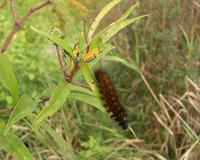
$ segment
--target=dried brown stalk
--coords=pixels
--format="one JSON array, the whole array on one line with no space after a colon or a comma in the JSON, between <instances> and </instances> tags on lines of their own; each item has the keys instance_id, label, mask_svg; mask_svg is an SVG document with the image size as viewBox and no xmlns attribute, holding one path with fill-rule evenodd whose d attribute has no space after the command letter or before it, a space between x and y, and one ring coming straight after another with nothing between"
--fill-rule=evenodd
<instances>
[{"instance_id":1,"label":"dried brown stalk","mask_svg":"<svg viewBox=\"0 0 200 160\"><path fill-rule=\"evenodd\" d=\"M30 8L26 14L21 18L19 19L17 18L17 14L16 7L14 3L14 0L10 0L10 5L13 17L14 23L13 27L9 34L7 38L0 49L0 53L2 54L4 53L11 42L18 29L19 29L23 22L34 13L38 11L39 10L52 2L52 0L47 0L44 2L34 7Z\"/></svg>"}]
</instances>

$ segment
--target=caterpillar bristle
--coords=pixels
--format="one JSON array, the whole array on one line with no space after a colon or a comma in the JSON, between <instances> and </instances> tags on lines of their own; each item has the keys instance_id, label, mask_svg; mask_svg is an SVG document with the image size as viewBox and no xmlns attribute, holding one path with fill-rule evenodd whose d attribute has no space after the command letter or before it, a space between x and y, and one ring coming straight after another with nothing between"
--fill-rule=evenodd
<instances>
[{"instance_id":1,"label":"caterpillar bristle","mask_svg":"<svg viewBox=\"0 0 200 160\"><path fill-rule=\"evenodd\" d=\"M102 97L102 99L105 103L106 108L108 112L112 113L111 117L115 119L121 127L122 128L126 130L128 128L127 115L126 115L124 107L121 105L119 101L114 87L108 75L104 72L100 70L96 70L95 72L95 76L97 80L99 89L101 93Z\"/></svg>"}]
</instances>

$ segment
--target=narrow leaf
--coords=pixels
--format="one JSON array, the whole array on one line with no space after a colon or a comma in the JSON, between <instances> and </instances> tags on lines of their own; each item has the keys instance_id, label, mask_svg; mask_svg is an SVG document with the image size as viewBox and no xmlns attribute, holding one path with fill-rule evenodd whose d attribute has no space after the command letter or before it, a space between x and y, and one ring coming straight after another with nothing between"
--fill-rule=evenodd
<instances>
[{"instance_id":1,"label":"narrow leaf","mask_svg":"<svg viewBox=\"0 0 200 160\"><path fill-rule=\"evenodd\" d=\"M113 49L114 49L114 46L109 44L105 44L103 51L98 55L95 59L88 63L89 67L92 68L101 60L103 56L104 56L108 53ZM74 79L78 79L81 75L83 73L79 71L79 73L78 71L74 78Z\"/></svg>"},{"instance_id":2,"label":"narrow leaf","mask_svg":"<svg viewBox=\"0 0 200 160\"><path fill-rule=\"evenodd\" d=\"M92 39L89 45L89 49L91 50L97 48L99 48L102 41L103 40L99 37L95 37L97 38Z\"/></svg>"},{"instance_id":3,"label":"narrow leaf","mask_svg":"<svg viewBox=\"0 0 200 160\"><path fill-rule=\"evenodd\" d=\"M130 63L125 60L115 56L105 56L105 60L107 60L121 63L131 69L139 73L140 73L140 69L138 67L134 62Z\"/></svg>"},{"instance_id":4,"label":"narrow leaf","mask_svg":"<svg viewBox=\"0 0 200 160\"><path fill-rule=\"evenodd\" d=\"M61 133L57 132L54 130L52 128L49 124L45 123L42 123L41 127L39 127L43 130L44 134L45 138L47 134L50 135L51 139L52 139L56 142L55 143L59 148L59 149L61 152L63 160L77 160L77 158L74 152L73 153L73 149L71 144L70 141L71 143L70 139L69 142L66 142L64 138L63 138Z\"/></svg>"},{"instance_id":5,"label":"narrow leaf","mask_svg":"<svg viewBox=\"0 0 200 160\"><path fill-rule=\"evenodd\" d=\"M34 124L33 122L33 127L37 126L38 124L48 117L53 114L61 107L62 107L62 106L68 97L69 94L71 90L68 83L63 80L61 80L58 84L54 91L53 92L48 103L48 105L43 108L39 113L35 119Z\"/></svg>"},{"instance_id":6,"label":"narrow leaf","mask_svg":"<svg viewBox=\"0 0 200 160\"><path fill-rule=\"evenodd\" d=\"M102 42L104 44L109 40L121 30L134 22L140 19L148 16L148 13L147 15L137 16L139 17L129 19L122 21L120 21L108 29L105 34L104 37L101 38L103 39Z\"/></svg>"},{"instance_id":7,"label":"narrow leaf","mask_svg":"<svg viewBox=\"0 0 200 160\"><path fill-rule=\"evenodd\" d=\"M104 47L103 51L91 62L89 64L90 69L91 68L97 64L102 58L103 57L116 47L112 46L114 45L106 44Z\"/></svg>"},{"instance_id":8,"label":"narrow leaf","mask_svg":"<svg viewBox=\"0 0 200 160\"><path fill-rule=\"evenodd\" d=\"M85 79L90 87L94 94L95 95L98 97L100 97L100 94L98 89L96 85L95 77L93 73L89 67L86 63L85 61L81 61L80 66L80 67Z\"/></svg>"},{"instance_id":9,"label":"narrow leaf","mask_svg":"<svg viewBox=\"0 0 200 160\"><path fill-rule=\"evenodd\" d=\"M109 29L119 24L120 23L121 23L126 20L127 20L127 18L135 9L139 4L140 3L136 3L135 5L131 7L117 20L101 30L101 31L96 34L93 38L94 39L98 37L102 37L101 38L107 33Z\"/></svg>"},{"instance_id":10,"label":"narrow leaf","mask_svg":"<svg viewBox=\"0 0 200 160\"><path fill-rule=\"evenodd\" d=\"M86 61L82 61L80 64L80 67L85 79L90 87L94 94L99 100L101 102L100 98L101 96L101 95L97 86L96 85L96 79L93 73L89 67L85 62ZM105 111L104 108L101 107L100 110L104 112Z\"/></svg>"},{"instance_id":11,"label":"narrow leaf","mask_svg":"<svg viewBox=\"0 0 200 160\"><path fill-rule=\"evenodd\" d=\"M71 56L73 56L72 53L72 49L69 44L66 44L68 43L59 37L48 33L37 29L33 27L30 28L32 29L36 32L46 37L47 38L48 38L56 44L65 50L69 53L70 53Z\"/></svg>"},{"instance_id":12,"label":"narrow leaf","mask_svg":"<svg viewBox=\"0 0 200 160\"><path fill-rule=\"evenodd\" d=\"M79 45L80 51L84 50L84 45L85 47L86 43L84 32L81 32L80 36L79 37Z\"/></svg>"},{"instance_id":13,"label":"narrow leaf","mask_svg":"<svg viewBox=\"0 0 200 160\"><path fill-rule=\"evenodd\" d=\"M92 24L90 28L90 30L88 34L88 37L89 41L90 41L94 33L100 22L107 13L116 5L122 1L123 0L114 0L112 1L105 6L97 16Z\"/></svg>"},{"instance_id":14,"label":"narrow leaf","mask_svg":"<svg viewBox=\"0 0 200 160\"><path fill-rule=\"evenodd\" d=\"M44 90L43 91L40 96L39 99L41 99L45 98L50 97L50 96L55 89L56 86L51 86L53 87L50 87Z\"/></svg>"},{"instance_id":15,"label":"narrow leaf","mask_svg":"<svg viewBox=\"0 0 200 160\"><path fill-rule=\"evenodd\" d=\"M87 89L82 87L71 84L68 84L68 86L71 91L68 97L71 98L82 101L95 107L103 112L105 111L104 107L102 105L99 99L94 96L94 93ZM55 87L51 87L51 88L46 89L42 95L41 98L48 97L51 95L53 89L55 89Z\"/></svg>"},{"instance_id":16,"label":"narrow leaf","mask_svg":"<svg viewBox=\"0 0 200 160\"><path fill-rule=\"evenodd\" d=\"M74 85L70 83L69 82L68 86L71 91L79 92L85 94L89 95L93 95L93 92L86 88L84 88L80 86ZM41 98L48 97L52 94L51 93L55 90L55 87L49 87L51 88L47 88L46 91L45 89L41 95Z\"/></svg>"},{"instance_id":17,"label":"narrow leaf","mask_svg":"<svg viewBox=\"0 0 200 160\"><path fill-rule=\"evenodd\" d=\"M6 87L7 87L11 94L14 101L15 102L17 102L19 94L18 87L18 83L16 78L11 64L8 58L4 55L0 55L0 76L2 79Z\"/></svg>"},{"instance_id":18,"label":"narrow leaf","mask_svg":"<svg viewBox=\"0 0 200 160\"><path fill-rule=\"evenodd\" d=\"M116 21L122 21L126 19L132 12L133 14L133 12L137 6L139 6L140 3L136 3L136 4L132 6Z\"/></svg>"},{"instance_id":19,"label":"narrow leaf","mask_svg":"<svg viewBox=\"0 0 200 160\"><path fill-rule=\"evenodd\" d=\"M195 1L193 3L198 7L200 8L200 3L199 3Z\"/></svg>"},{"instance_id":20,"label":"narrow leaf","mask_svg":"<svg viewBox=\"0 0 200 160\"><path fill-rule=\"evenodd\" d=\"M76 0L68 0L69 4L70 3L81 10L85 12L89 12L88 8L83 4L79 2Z\"/></svg>"},{"instance_id":21,"label":"narrow leaf","mask_svg":"<svg viewBox=\"0 0 200 160\"><path fill-rule=\"evenodd\" d=\"M5 126L4 122L0 120L0 146L7 152L14 156L16 160L34 160L34 159L26 147L20 139L21 138L19 138L15 135L10 133L6 135L4 135L5 130Z\"/></svg>"},{"instance_id":22,"label":"narrow leaf","mask_svg":"<svg viewBox=\"0 0 200 160\"><path fill-rule=\"evenodd\" d=\"M89 89L78 86L71 84L69 84L69 88L73 91L79 92L84 94L93 95L93 94Z\"/></svg>"},{"instance_id":23,"label":"narrow leaf","mask_svg":"<svg viewBox=\"0 0 200 160\"><path fill-rule=\"evenodd\" d=\"M140 54L139 41L139 37L136 29L135 31L135 37L136 45L135 54L136 62L139 67L140 64Z\"/></svg>"},{"instance_id":24,"label":"narrow leaf","mask_svg":"<svg viewBox=\"0 0 200 160\"><path fill-rule=\"evenodd\" d=\"M13 111L10 116L6 127L5 134L7 134L14 123L15 123L25 117L32 113L36 108L37 104L37 103L33 101L32 97L29 95L26 94L22 96L17 103Z\"/></svg>"},{"instance_id":25,"label":"narrow leaf","mask_svg":"<svg viewBox=\"0 0 200 160\"><path fill-rule=\"evenodd\" d=\"M73 92L70 93L69 98L72 98L86 103L91 105L92 106L93 106L99 110L103 112L104 112L106 111L104 107L99 99L93 95L89 95L73 91Z\"/></svg>"}]
</instances>

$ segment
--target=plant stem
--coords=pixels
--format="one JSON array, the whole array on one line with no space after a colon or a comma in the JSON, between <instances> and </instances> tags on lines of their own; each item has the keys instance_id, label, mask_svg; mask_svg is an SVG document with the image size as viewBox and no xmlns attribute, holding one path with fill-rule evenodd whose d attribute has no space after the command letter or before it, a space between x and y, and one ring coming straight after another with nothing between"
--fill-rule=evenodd
<instances>
[{"instance_id":1,"label":"plant stem","mask_svg":"<svg viewBox=\"0 0 200 160\"><path fill-rule=\"evenodd\" d=\"M14 21L14 25L7 38L0 49L0 53L2 54L4 53L11 42L17 31L25 20L34 13L38 11L39 10L52 2L52 0L47 0L44 2L30 9L29 10L21 19L17 20L17 15L16 8L14 2L14 0L10 0L10 4L13 17Z\"/></svg>"},{"instance_id":2,"label":"plant stem","mask_svg":"<svg viewBox=\"0 0 200 160\"><path fill-rule=\"evenodd\" d=\"M159 100L150 86L148 82L144 76L142 72L140 72L140 75L145 84L149 90L155 100L158 104L159 105L160 105L160 101Z\"/></svg>"}]
</instances>

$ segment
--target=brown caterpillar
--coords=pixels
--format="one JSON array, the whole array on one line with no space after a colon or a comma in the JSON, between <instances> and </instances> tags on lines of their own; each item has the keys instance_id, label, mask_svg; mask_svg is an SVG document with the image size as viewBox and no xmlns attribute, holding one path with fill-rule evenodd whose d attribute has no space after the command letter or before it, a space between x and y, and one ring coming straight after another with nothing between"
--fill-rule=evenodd
<instances>
[{"instance_id":1,"label":"brown caterpillar","mask_svg":"<svg viewBox=\"0 0 200 160\"><path fill-rule=\"evenodd\" d=\"M95 70L95 76L97 80L99 89L102 95L102 99L104 100L107 110L107 111L112 113L111 117L114 117L115 119L119 124L122 128L126 130L128 127L127 116L125 112L124 108L120 103L116 94L115 88L114 87L108 75L102 71L101 70L97 70L96 72Z\"/></svg>"}]
</instances>

